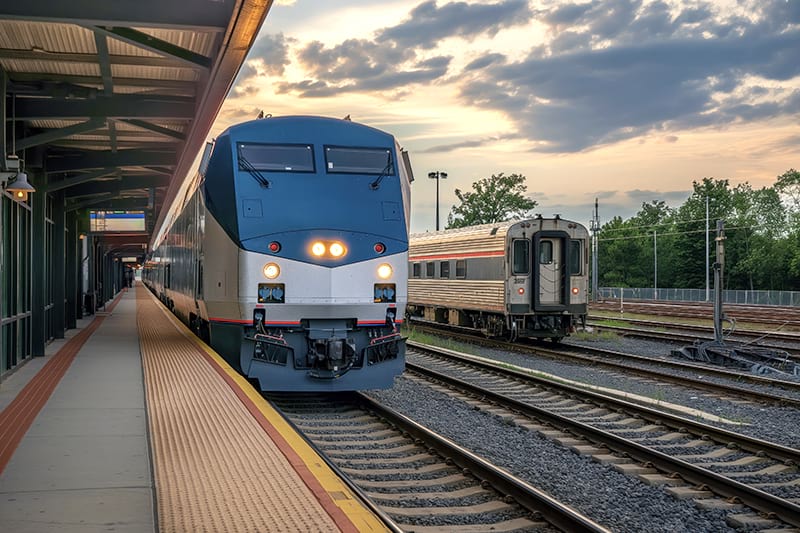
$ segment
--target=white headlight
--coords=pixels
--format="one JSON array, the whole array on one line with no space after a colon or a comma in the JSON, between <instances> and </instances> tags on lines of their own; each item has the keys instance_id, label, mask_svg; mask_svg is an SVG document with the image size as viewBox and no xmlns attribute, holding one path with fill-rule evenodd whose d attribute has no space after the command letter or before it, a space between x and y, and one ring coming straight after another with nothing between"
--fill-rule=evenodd
<instances>
[{"instance_id":1,"label":"white headlight","mask_svg":"<svg viewBox=\"0 0 800 533\"><path fill-rule=\"evenodd\" d=\"M391 265L384 263L379 266L377 270L377 275L382 279L387 279L391 277L393 272Z\"/></svg>"},{"instance_id":2,"label":"white headlight","mask_svg":"<svg viewBox=\"0 0 800 533\"><path fill-rule=\"evenodd\" d=\"M270 279L274 279L278 277L280 273L280 269L278 265L274 263L269 263L265 265L263 271L266 278Z\"/></svg>"}]
</instances>

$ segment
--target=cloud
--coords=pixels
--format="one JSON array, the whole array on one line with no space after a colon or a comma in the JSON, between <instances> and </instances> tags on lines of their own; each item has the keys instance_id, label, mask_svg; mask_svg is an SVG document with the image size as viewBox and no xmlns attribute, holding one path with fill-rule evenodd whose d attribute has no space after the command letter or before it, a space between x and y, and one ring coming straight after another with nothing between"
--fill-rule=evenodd
<instances>
[{"instance_id":1,"label":"cloud","mask_svg":"<svg viewBox=\"0 0 800 533\"><path fill-rule=\"evenodd\" d=\"M748 75L783 82L800 75L800 63L795 58L800 45L800 29L793 28L778 34L749 34L721 39L684 38L625 44L553 55L542 55L536 52L515 63L494 62L478 72L466 74L460 89L463 101L471 105L502 111L517 124L519 132L534 142L536 150L547 152L572 152L675 127L695 127L728 124L738 120L757 120L796 112L800 107L798 89L776 89L773 101L757 102L758 93L742 89ZM716 94L727 89L728 94Z\"/></svg>"},{"instance_id":2,"label":"cloud","mask_svg":"<svg viewBox=\"0 0 800 533\"><path fill-rule=\"evenodd\" d=\"M287 38L282 34L267 34L259 37L250 50L234 81L233 92L238 96L252 96L260 91L258 81L261 76L270 76L279 77L284 75L286 66L290 64L289 51L289 44L294 41Z\"/></svg>"},{"instance_id":3,"label":"cloud","mask_svg":"<svg viewBox=\"0 0 800 533\"><path fill-rule=\"evenodd\" d=\"M707 0L678 3L661 0L599 0L547 3L534 9L527 0L498 0L493 3L427 0L416 5L395 25L382 28L367 36L329 44L318 40L299 43L281 34L265 35L256 42L237 80L237 95L253 94L259 77L285 75L291 60L299 75L270 84L277 93L319 98L362 92L390 99L421 92L412 86L452 85L461 105L502 113L513 124L515 138L527 139L531 151L557 153L587 151L624 140L652 135L667 142L677 141L677 131L797 115L800 108L800 60L800 2L780 0L741 0L726 10ZM545 38L521 42L515 50L501 39L503 30L520 28L540 22L546 30ZM429 153L477 147L493 142L493 138L470 138L428 148ZM451 38L481 45L452 47Z\"/></svg>"},{"instance_id":4,"label":"cloud","mask_svg":"<svg viewBox=\"0 0 800 533\"><path fill-rule=\"evenodd\" d=\"M389 42L396 46L427 49L433 48L443 39L449 37L460 37L470 40L484 33L493 36L502 29L518 25L527 24L534 15L526 0L511 0L490 4L471 4L464 2L450 2L438 7L436 0L430 0L420 4L411 11L406 19L399 25L383 29L377 33L377 42Z\"/></svg>"},{"instance_id":5,"label":"cloud","mask_svg":"<svg viewBox=\"0 0 800 533\"><path fill-rule=\"evenodd\" d=\"M432 0L417 5L401 23L378 30L371 38L348 39L338 44L330 45L317 41L308 42L295 52L299 63L308 78L301 82L280 84L280 90L296 92L303 96L325 96L345 92L399 90L410 84L426 84L435 82L447 75L452 56L448 54L429 55L445 38L456 37L470 40L483 34L494 35L502 29L530 22L533 14L526 0L510 0L489 4L472 4L464 2L450 2L440 6Z\"/></svg>"},{"instance_id":6,"label":"cloud","mask_svg":"<svg viewBox=\"0 0 800 533\"><path fill-rule=\"evenodd\" d=\"M289 54L289 44L294 41L285 37L282 32L278 34L267 34L258 38L248 54L246 61L251 64L254 63L257 65L256 70L262 73L278 76L284 75L285 67L290 63Z\"/></svg>"},{"instance_id":7,"label":"cloud","mask_svg":"<svg viewBox=\"0 0 800 533\"><path fill-rule=\"evenodd\" d=\"M473 148L480 147L495 143L499 141L517 138L518 136L514 134L502 135L486 137L479 139L472 139L449 144L436 145L420 151L418 153L442 153L451 152L463 148Z\"/></svg>"}]
</instances>

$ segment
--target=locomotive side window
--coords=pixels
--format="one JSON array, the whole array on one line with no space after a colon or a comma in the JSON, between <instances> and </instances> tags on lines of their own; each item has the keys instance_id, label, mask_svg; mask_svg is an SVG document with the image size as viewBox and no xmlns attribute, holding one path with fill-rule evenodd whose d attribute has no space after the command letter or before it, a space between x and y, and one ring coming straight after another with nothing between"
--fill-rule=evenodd
<instances>
[{"instance_id":1,"label":"locomotive side window","mask_svg":"<svg viewBox=\"0 0 800 533\"><path fill-rule=\"evenodd\" d=\"M569 265L569 271L570 275L580 275L582 272L582 262L581 258L582 242L581 240L570 240Z\"/></svg>"},{"instance_id":2,"label":"locomotive side window","mask_svg":"<svg viewBox=\"0 0 800 533\"><path fill-rule=\"evenodd\" d=\"M513 274L528 274L530 271L530 241L522 239L513 240L512 270Z\"/></svg>"},{"instance_id":3,"label":"locomotive side window","mask_svg":"<svg viewBox=\"0 0 800 533\"><path fill-rule=\"evenodd\" d=\"M359 148L326 146L325 150L326 162L326 169L328 173L340 173L386 175L396 175L391 150L384 148Z\"/></svg>"},{"instance_id":4,"label":"locomotive side window","mask_svg":"<svg viewBox=\"0 0 800 533\"><path fill-rule=\"evenodd\" d=\"M238 156L239 170L254 171L307 172L315 172L312 145L257 144L243 143L238 145Z\"/></svg>"},{"instance_id":5,"label":"locomotive side window","mask_svg":"<svg viewBox=\"0 0 800 533\"><path fill-rule=\"evenodd\" d=\"M450 277L449 261L443 261L441 262L440 263L440 278L445 278L445 279Z\"/></svg>"},{"instance_id":6,"label":"locomotive side window","mask_svg":"<svg viewBox=\"0 0 800 533\"><path fill-rule=\"evenodd\" d=\"M539 264L552 264L553 260L553 245L552 241L546 241L544 240L540 242L539 259Z\"/></svg>"},{"instance_id":7,"label":"locomotive side window","mask_svg":"<svg viewBox=\"0 0 800 533\"><path fill-rule=\"evenodd\" d=\"M456 278L465 278L466 276L466 260L457 260L456 263Z\"/></svg>"},{"instance_id":8,"label":"locomotive side window","mask_svg":"<svg viewBox=\"0 0 800 533\"><path fill-rule=\"evenodd\" d=\"M419 263L413 263L412 268L412 277L415 278L420 278L421 276L421 264Z\"/></svg>"},{"instance_id":9,"label":"locomotive side window","mask_svg":"<svg viewBox=\"0 0 800 533\"><path fill-rule=\"evenodd\" d=\"M434 278L435 276L435 263L433 262L427 262L426 265L426 277L429 278Z\"/></svg>"}]
</instances>

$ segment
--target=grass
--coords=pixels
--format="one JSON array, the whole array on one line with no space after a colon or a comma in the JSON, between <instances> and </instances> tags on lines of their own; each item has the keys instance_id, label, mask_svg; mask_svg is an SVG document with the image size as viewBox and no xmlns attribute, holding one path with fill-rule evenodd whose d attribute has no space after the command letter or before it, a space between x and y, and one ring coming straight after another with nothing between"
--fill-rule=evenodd
<instances>
[{"instance_id":1,"label":"grass","mask_svg":"<svg viewBox=\"0 0 800 533\"><path fill-rule=\"evenodd\" d=\"M614 342L622 342L618 334L612 331L577 331L570 336L577 340L591 342L607 341Z\"/></svg>"},{"instance_id":2,"label":"grass","mask_svg":"<svg viewBox=\"0 0 800 533\"><path fill-rule=\"evenodd\" d=\"M467 343L456 341L452 339L435 336L424 332L418 331L413 326L405 330L405 332L409 340L423 344L426 344L473 355L480 355L480 351L474 346Z\"/></svg>"},{"instance_id":3,"label":"grass","mask_svg":"<svg viewBox=\"0 0 800 533\"><path fill-rule=\"evenodd\" d=\"M604 319L596 322L596 324L600 326L619 327L630 327L631 325L627 321L615 319Z\"/></svg>"}]
</instances>

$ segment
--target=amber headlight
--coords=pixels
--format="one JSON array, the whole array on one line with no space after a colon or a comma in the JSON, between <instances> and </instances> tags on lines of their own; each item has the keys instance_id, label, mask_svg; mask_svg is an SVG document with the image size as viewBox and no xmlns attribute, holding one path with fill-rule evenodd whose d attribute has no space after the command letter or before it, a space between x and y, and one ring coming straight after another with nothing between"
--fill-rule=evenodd
<instances>
[{"instance_id":1,"label":"amber headlight","mask_svg":"<svg viewBox=\"0 0 800 533\"><path fill-rule=\"evenodd\" d=\"M378 277L382 279L387 279L391 277L393 272L391 265L384 263L379 266L377 270Z\"/></svg>"},{"instance_id":2,"label":"amber headlight","mask_svg":"<svg viewBox=\"0 0 800 533\"><path fill-rule=\"evenodd\" d=\"M263 272L266 278L270 279L274 279L278 277L280 273L280 269L278 265L274 263L269 263L264 266Z\"/></svg>"},{"instance_id":3,"label":"amber headlight","mask_svg":"<svg viewBox=\"0 0 800 533\"><path fill-rule=\"evenodd\" d=\"M325 244L321 242L316 242L312 244L311 249L312 254L319 257L323 255L325 252Z\"/></svg>"},{"instance_id":4,"label":"amber headlight","mask_svg":"<svg viewBox=\"0 0 800 533\"><path fill-rule=\"evenodd\" d=\"M345 249L343 245L339 242L335 242L330 245L329 249L330 253L334 257L340 257L345 254Z\"/></svg>"}]
</instances>

